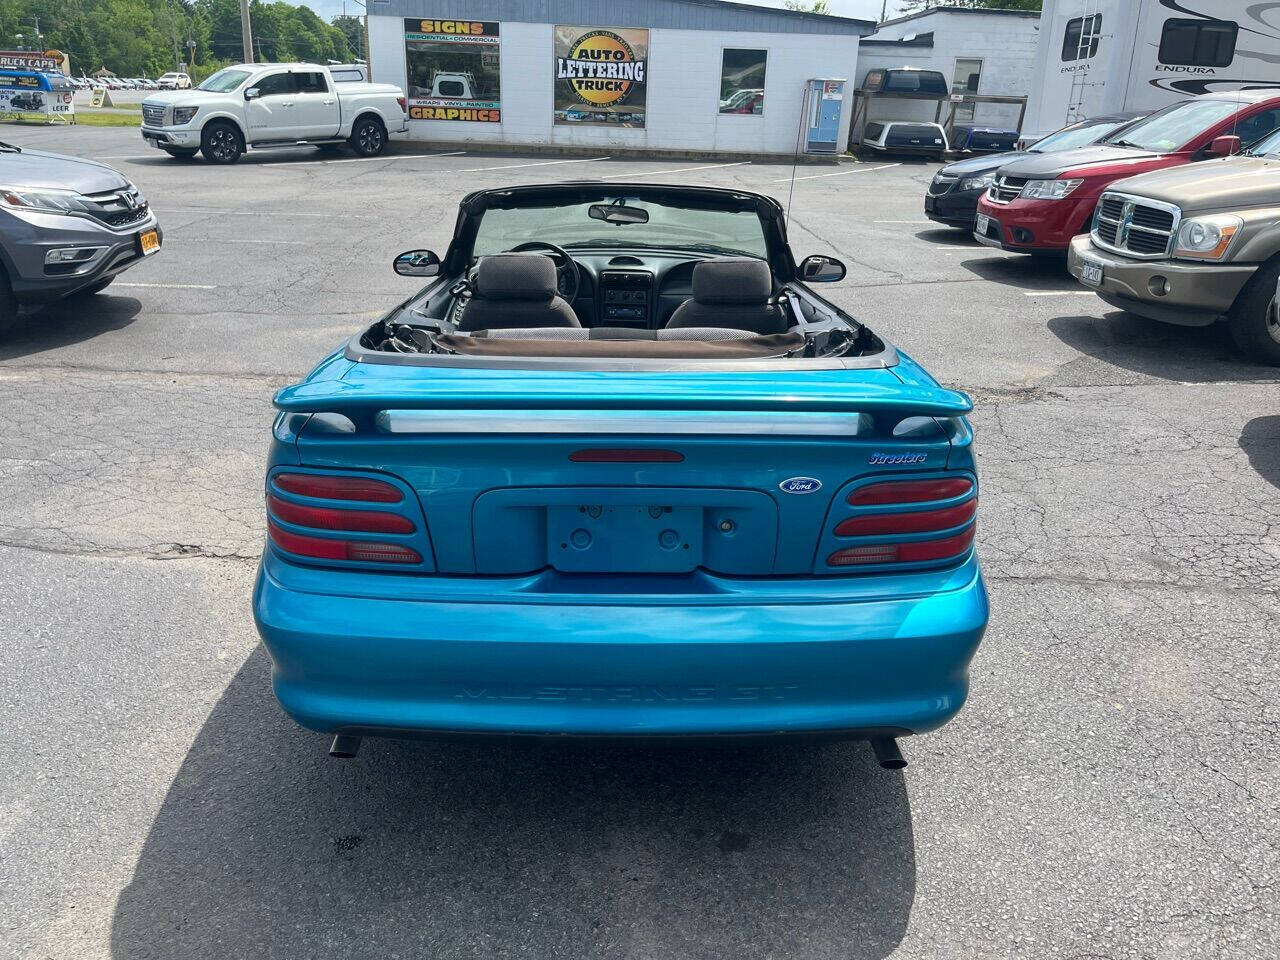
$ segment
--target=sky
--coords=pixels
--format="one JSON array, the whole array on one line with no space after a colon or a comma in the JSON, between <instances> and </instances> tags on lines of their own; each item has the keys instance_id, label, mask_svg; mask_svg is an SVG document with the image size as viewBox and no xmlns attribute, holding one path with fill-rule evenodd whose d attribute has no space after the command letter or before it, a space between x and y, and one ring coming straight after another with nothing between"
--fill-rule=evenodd
<instances>
[{"instance_id":1,"label":"sky","mask_svg":"<svg viewBox=\"0 0 1280 960\"><path fill-rule=\"evenodd\" d=\"M883 0L829 0L832 14L841 16L874 20L878 19L882 8ZM293 0L311 8L326 21L343 12L344 0ZM364 11L355 0L345 0L347 14L359 15ZM765 6L784 7L783 0L738 0ZM897 0L888 0L888 15L893 16L900 12L901 3Z\"/></svg>"}]
</instances>

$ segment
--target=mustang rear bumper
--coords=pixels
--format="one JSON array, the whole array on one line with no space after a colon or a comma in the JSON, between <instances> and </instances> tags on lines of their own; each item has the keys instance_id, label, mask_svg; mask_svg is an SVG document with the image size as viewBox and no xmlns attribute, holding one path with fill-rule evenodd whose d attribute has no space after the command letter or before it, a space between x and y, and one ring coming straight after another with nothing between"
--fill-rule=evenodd
<instances>
[{"instance_id":1,"label":"mustang rear bumper","mask_svg":"<svg viewBox=\"0 0 1280 960\"><path fill-rule=\"evenodd\" d=\"M895 576L896 599L886 597L886 577L817 578L804 581L719 581L722 589L692 593L666 582L665 595L592 593L594 577L579 581L580 592L541 592L542 577L471 579L362 574L302 567L281 560L267 548L254 590L254 619L273 662L273 686L280 703L297 722L316 731L370 734L457 733L655 736L847 732L923 733L944 724L961 708L968 691L968 666L987 624L988 603L975 558L950 571ZM903 579L919 595L902 599Z\"/></svg>"}]
</instances>

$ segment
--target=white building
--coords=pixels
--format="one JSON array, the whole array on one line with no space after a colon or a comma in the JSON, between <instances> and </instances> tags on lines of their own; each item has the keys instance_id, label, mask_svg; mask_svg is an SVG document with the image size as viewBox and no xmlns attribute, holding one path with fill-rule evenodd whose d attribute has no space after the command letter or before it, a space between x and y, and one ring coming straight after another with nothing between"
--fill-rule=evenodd
<instances>
[{"instance_id":1,"label":"white building","mask_svg":"<svg viewBox=\"0 0 1280 960\"><path fill-rule=\"evenodd\" d=\"M942 72L953 93L973 93L1004 96L1029 96L1036 73L1036 56L1039 39L1040 14L1032 11L970 8L941 6L884 22L873 35L861 41L856 78L859 85L869 69L907 66ZM963 107L956 120L1006 127L1017 125L1019 107L1001 104L978 104L972 117ZM901 101L878 103L871 116L885 120L891 111L899 119L932 119L935 105Z\"/></svg>"},{"instance_id":2,"label":"white building","mask_svg":"<svg viewBox=\"0 0 1280 960\"><path fill-rule=\"evenodd\" d=\"M410 136L444 146L475 144L701 154L792 155L808 117L827 116L833 142L846 143L859 39L874 30L873 22L710 0L368 0L372 79L404 86L409 97ZM843 79L845 88L827 86L805 97L812 79Z\"/></svg>"}]
</instances>

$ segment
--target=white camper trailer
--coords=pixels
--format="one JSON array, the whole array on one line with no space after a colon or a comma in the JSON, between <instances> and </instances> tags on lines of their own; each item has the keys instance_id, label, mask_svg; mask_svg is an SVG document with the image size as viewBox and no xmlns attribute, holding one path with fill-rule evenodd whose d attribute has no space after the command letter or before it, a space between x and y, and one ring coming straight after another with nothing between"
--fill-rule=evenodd
<instances>
[{"instance_id":1,"label":"white camper trailer","mask_svg":"<svg viewBox=\"0 0 1280 960\"><path fill-rule=\"evenodd\" d=\"M1280 20L1265 17L1277 4L1246 0L1044 0L1037 58L1039 73L1035 78L1023 130L1024 137L1038 136L1085 117L1124 111L1157 109L1183 98L1214 91L1280 86Z\"/></svg>"}]
</instances>

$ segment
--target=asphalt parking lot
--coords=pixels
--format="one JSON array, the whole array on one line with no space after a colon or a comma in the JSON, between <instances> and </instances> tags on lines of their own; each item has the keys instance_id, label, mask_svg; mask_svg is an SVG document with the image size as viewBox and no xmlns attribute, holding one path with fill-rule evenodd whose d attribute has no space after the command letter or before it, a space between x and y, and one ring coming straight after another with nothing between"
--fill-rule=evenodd
<instances>
[{"instance_id":1,"label":"asphalt parking lot","mask_svg":"<svg viewBox=\"0 0 1280 960\"><path fill-rule=\"evenodd\" d=\"M790 230L796 254L834 253L851 271L828 295L975 400L984 485L980 545L994 611L965 712L937 734L904 742L908 771L879 771L866 744L681 749L367 743L356 762L330 761L325 738L296 728L276 707L247 602L262 535L261 479L274 391L414 287L390 271L391 256L410 247L445 249L459 197L476 187L586 177L703 182L788 196L789 166L468 153L325 160L314 150L251 154L233 168L170 161L128 128L9 128L3 140L106 160L141 186L162 219L164 250L97 297L36 311L0 348L0 599L5 662L0 687L0 955L27 958L493 957L564 958L1254 958L1280 956L1280 750L1280 371L1240 361L1220 331L1169 328L1114 311L1075 285L1059 264L1003 255L923 220L920 197L934 165L909 161L798 168Z\"/></svg>"}]
</instances>

